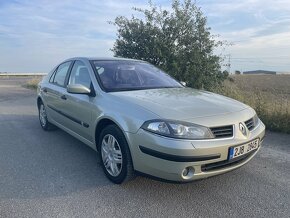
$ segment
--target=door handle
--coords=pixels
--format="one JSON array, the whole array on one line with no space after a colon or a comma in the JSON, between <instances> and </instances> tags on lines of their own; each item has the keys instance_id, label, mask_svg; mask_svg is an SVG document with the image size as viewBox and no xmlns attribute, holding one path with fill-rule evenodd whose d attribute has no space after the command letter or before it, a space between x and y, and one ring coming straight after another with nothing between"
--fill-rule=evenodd
<instances>
[{"instance_id":1,"label":"door handle","mask_svg":"<svg viewBox=\"0 0 290 218\"><path fill-rule=\"evenodd\" d=\"M47 93L47 89L45 87L43 90L44 93Z\"/></svg>"},{"instance_id":2,"label":"door handle","mask_svg":"<svg viewBox=\"0 0 290 218\"><path fill-rule=\"evenodd\" d=\"M63 96L62 94L61 99L66 100L67 100L67 98L64 94Z\"/></svg>"}]
</instances>

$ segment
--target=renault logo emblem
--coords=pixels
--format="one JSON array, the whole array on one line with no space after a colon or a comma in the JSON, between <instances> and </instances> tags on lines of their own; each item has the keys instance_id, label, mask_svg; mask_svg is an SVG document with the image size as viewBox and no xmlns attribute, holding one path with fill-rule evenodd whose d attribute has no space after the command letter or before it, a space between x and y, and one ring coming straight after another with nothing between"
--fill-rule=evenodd
<instances>
[{"instance_id":1,"label":"renault logo emblem","mask_svg":"<svg viewBox=\"0 0 290 218\"><path fill-rule=\"evenodd\" d=\"M243 135L246 136L247 136L247 129L243 123L239 123L239 128Z\"/></svg>"}]
</instances>

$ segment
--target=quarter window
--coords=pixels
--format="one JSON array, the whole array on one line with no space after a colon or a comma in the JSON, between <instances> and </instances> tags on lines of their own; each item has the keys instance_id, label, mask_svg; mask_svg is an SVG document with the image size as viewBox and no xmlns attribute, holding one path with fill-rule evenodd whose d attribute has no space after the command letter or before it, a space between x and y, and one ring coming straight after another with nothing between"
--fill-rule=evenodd
<instances>
[{"instance_id":1,"label":"quarter window","mask_svg":"<svg viewBox=\"0 0 290 218\"><path fill-rule=\"evenodd\" d=\"M65 83L66 76L68 72L71 62L66 62L62 64L58 67L53 80L53 83L57 85L62 86L64 87Z\"/></svg>"}]
</instances>

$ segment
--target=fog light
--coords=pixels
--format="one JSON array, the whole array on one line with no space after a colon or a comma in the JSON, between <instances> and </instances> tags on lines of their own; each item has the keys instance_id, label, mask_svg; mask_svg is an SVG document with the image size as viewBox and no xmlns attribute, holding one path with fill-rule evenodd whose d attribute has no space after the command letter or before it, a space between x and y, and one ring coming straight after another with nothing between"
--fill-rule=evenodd
<instances>
[{"instance_id":1,"label":"fog light","mask_svg":"<svg viewBox=\"0 0 290 218\"><path fill-rule=\"evenodd\" d=\"M182 178L185 179L189 179L193 177L195 171L193 167L187 167L184 169L183 170L181 174Z\"/></svg>"},{"instance_id":2,"label":"fog light","mask_svg":"<svg viewBox=\"0 0 290 218\"><path fill-rule=\"evenodd\" d=\"M189 168L187 167L183 170L182 174L185 178L187 176L189 172Z\"/></svg>"}]
</instances>

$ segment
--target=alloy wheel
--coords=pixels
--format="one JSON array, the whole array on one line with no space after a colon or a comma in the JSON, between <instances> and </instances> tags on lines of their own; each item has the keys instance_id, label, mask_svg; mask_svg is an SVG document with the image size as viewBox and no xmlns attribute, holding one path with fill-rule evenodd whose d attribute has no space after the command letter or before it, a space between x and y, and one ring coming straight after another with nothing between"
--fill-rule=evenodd
<instances>
[{"instance_id":1,"label":"alloy wheel","mask_svg":"<svg viewBox=\"0 0 290 218\"><path fill-rule=\"evenodd\" d=\"M122 154L120 146L118 142L114 136L110 134L108 134L103 137L103 138L101 146L101 155L103 163L107 172L112 176L116 177L121 173L122 167L122 162L123 162L122 158Z\"/></svg>"},{"instance_id":2,"label":"alloy wheel","mask_svg":"<svg viewBox=\"0 0 290 218\"><path fill-rule=\"evenodd\" d=\"M43 104L41 104L40 107L39 111L39 115L41 126L44 126L42 127L46 126L47 120L47 116L45 108Z\"/></svg>"}]
</instances>

